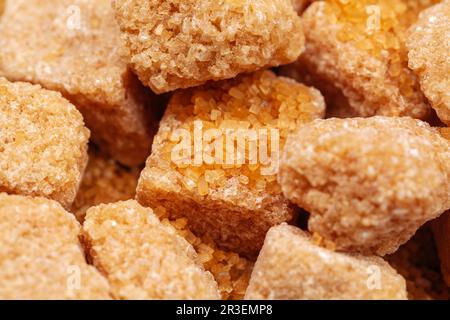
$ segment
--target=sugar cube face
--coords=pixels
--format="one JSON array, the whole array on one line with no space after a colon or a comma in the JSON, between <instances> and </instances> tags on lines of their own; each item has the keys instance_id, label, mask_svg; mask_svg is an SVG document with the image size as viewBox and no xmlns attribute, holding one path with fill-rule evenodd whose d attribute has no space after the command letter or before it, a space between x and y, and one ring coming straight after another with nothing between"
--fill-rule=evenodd
<instances>
[{"instance_id":1,"label":"sugar cube face","mask_svg":"<svg viewBox=\"0 0 450 320\"><path fill-rule=\"evenodd\" d=\"M109 158L91 146L89 153L89 160L78 191L75 199L72 205L71 210L80 222L84 221L86 210L93 206L131 199L135 198L135 193L141 169L137 167L128 168L120 165L115 161Z\"/></svg>"},{"instance_id":2,"label":"sugar cube face","mask_svg":"<svg viewBox=\"0 0 450 320\"><path fill-rule=\"evenodd\" d=\"M310 299L314 300L331 299L343 300L348 299L406 299L407 294L405 280L399 275L384 261L378 257L370 257L340 253L323 248L315 244L310 235L295 227L284 224L273 228L268 233L263 247L254 268L246 294L246 299Z\"/></svg>"},{"instance_id":3,"label":"sugar cube face","mask_svg":"<svg viewBox=\"0 0 450 320\"><path fill-rule=\"evenodd\" d=\"M425 222L433 220L450 207L450 182L448 178L450 171L450 142L442 137L436 129L432 128L425 122L407 117L385 117L377 116L368 118L338 119L317 120L303 126L289 137L280 164L279 181L286 197L311 214L308 224L310 230L335 243L339 250L372 254L383 255L395 252L401 244L405 243Z\"/></svg>"},{"instance_id":4,"label":"sugar cube face","mask_svg":"<svg viewBox=\"0 0 450 320\"><path fill-rule=\"evenodd\" d=\"M424 11L420 16L417 23L411 27L407 42L409 63L409 67L415 71L419 78L420 84L422 89L441 120L448 125L450 125L450 79L448 75L450 74L450 62L448 58L450 50L450 45L448 39L450 32L450 1L446 0Z\"/></svg>"},{"instance_id":5,"label":"sugar cube face","mask_svg":"<svg viewBox=\"0 0 450 320\"><path fill-rule=\"evenodd\" d=\"M94 267L87 264L78 239L80 226L72 214L68 213L56 202L48 199L9 195L0 192L0 240L1 244L0 255L1 266L0 273L0 299L26 299L110 299L108 282Z\"/></svg>"},{"instance_id":6,"label":"sugar cube face","mask_svg":"<svg viewBox=\"0 0 450 320\"><path fill-rule=\"evenodd\" d=\"M150 209L142 207L136 201L128 201L94 207L88 210L83 227L83 239L89 249L88 252L94 264L107 278L110 284L113 297L117 299L216 299L220 298L216 283L210 273L205 271L198 260L196 252L186 240L177 234L176 230L171 226L163 225Z\"/></svg>"},{"instance_id":7,"label":"sugar cube face","mask_svg":"<svg viewBox=\"0 0 450 320\"><path fill-rule=\"evenodd\" d=\"M52 90L59 91L79 109L92 133L92 140L114 158L126 165L142 164L150 153L151 141L156 128L156 102L150 91L144 87L128 69L126 63L120 55L120 30L115 20L110 0L16 0L7 2L5 11L0 21L0 74L11 80L32 82Z\"/></svg>"},{"instance_id":8,"label":"sugar cube face","mask_svg":"<svg viewBox=\"0 0 450 320\"><path fill-rule=\"evenodd\" d=\"M444 279L448 286L450 286L450 211L448 211L439 218L432 223L433 231L436 244L441 264L441 271L443 275Z\"/></svg>"},{"instance_id":9,"label":"sugar cube face","mask_svg":"<svg viewBox=\"0 0 450 320\"><path fill-rule=\"evenodd\" d=\"M347 1L328 0L312 2L301 18L306 39L306 49L301 58L311 71L341 89L358 115L366 117L375 115L396 116L410 116L416 118L425 119L430 115L431 109L414 74L408 67L408 58L405 42L408 27L416 20L420 11L439 0L418 1L414 0L351 0Z\"/></svg>"},{"instance_id":10,"label":"sugar cube face","mask_svg":"<svg viewBox=\"0 0 450 320\"><path fill-rule=\"evenodd\" d=\"M114 5L117 19L121 28L124 42L124 48L129 62L143 83L149 86L154 92L159 93L200 85L209 80L220 80L232 78L241 73L255 71L259 69L293 62L304 49L304 40L300 20L293 8L291 0L250 0L242 1L226 0L222 1L210 0L131 0L114 0Z\"/></svg>"},{"instance_id":11,"label":"sugar cube face","mask_svg":"<svg viewBox=\"0 0 450 320\"><path fill-rule=\"evenodd\" d=\"M44 90L39 86L26 83L12 83L0 77L0 192L4 192L24 195L41 196L56 200L67 208L74 200L87 160L87 147L89 136L89 131L84 125L82 116L75 107L62 97L60 93Z\"/></svg>"},{"instance_id":12,"label":"sugar cube face","mask_svg":"<svg viewBox=\"0 0 450 320\"><path fill-rule=\"evenodd\" d=\"M162 206L168 210L172 219L183 217L188 218L190 228L197 235L209 235L222 248L251 256L256 254L261 247L267 230L272 226L293 219L293 210L282 194L276 179L279 152L283 146L289 132L307 122L323 116L325 103L319 92L289 79L275 76L272 72L264 71L190 90L177 93L172 97L153 145L153 150L141 175L137 192L137 201L146 206L153 207ZM248 136L238 140L237 132L245 132Z\"/></svg>"}]
</instances>

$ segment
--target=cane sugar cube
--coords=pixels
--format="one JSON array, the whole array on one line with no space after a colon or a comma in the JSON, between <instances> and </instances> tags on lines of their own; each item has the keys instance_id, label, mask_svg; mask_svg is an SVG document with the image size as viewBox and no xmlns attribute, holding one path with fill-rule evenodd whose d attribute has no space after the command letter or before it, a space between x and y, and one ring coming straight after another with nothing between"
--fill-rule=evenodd
<instances>
[{"instance_id":1,"label":"cane sugar cube","mask_svg":"<svg viewBox=\"0 0 450 320\"><path fill-rule=\"evenodd\" d=\"M37 83L48 89L60 92L79 109L83 116L87 126L92 132L92 140L111 156L123 164L131 166L144 163L149 154L153 135L156 130L157 103L149 90L145 89L133 74L128 70L127 65L120 53L120 30L115 21L110 0L12 0L6 2L5 11L0 21L0 74L11 80Z\"/></svg>"},{"instance_id":2,"label":"cane sugar cube","mask_svg":"<svg viewBox=\"0 0 450 320\"><path fill-rule=\"evenodd\" d=\"M337 119L316 120L303 126L288 138L280 164L279 181L285 197L311 214L308 224L309 230L319 234L326 239L334 242L339 250L367 254L386 255L394 252L404 243L410 239L423 224L438 217L450 208L450 151L450 143L440 135L438 130L425 122L407 117L385 117L378 116L367 118Z\"/></svg>"},{"instance_id":3,"label":"cane sugar cube","mask_svg":"<svg viewBox=\"0 0 450 320\"><path fill-rule=\"evenodd\" d=\"M135 201L129 201L97 206L88 210L83 227L83 240L89 249L88 253L94 264L107 278L111 286L112 294L115 299L219 299L220 295L215 281L212 275L204 270L193 247L183 238L177 234L175 228L162 224L152 210L141 206Z\"/></svg>"},{"instance_id":4,"label":"cane sugar cube","mask_svg":"<svg viewBox=\"0 0 450 320\"><path fill-rule=\"evenodd\" d=\"M64 210L57 202L43 198L35 198L11 195L0 193L0 299L50 300L55 299L110 299L108 282L95 268L87 264L78 238L81 227L72 214Z\"/></svg>"},{"instance_id":5,"label":"cane sugar cube","mask_svg":"<svg viewBox=\"0 0 450 320\"><path fill-rule=\"evenodd\" d=\"M278 153L282 148L289 132L303 124L324 115L324 100L318 91L286 78L278 77L268 70L228 81L213 83L208 86L176 93L170 102L153 145L153 151L140 178L137 193L137 200L146 207L166 207L171 219L187 217L191 231L200 236L207 234L222 248L249 256L256 255L262 245L265 234L270 227L293 218L293 210L282 194L276 179L278 168Z\"/></svg>"},{"instance_id":6,"label":"cane sugar cube","mask_svg":"<svg viewBox=\"0 0 450 320\"><path fill-rule=\"evenodd\" d=\"M83 118L76 108L62 97L60 93L42 89L40 86L26 83L12 83L0 77L0 192L25 195L46 197L60 202L64 207L68 208L74 200L87 160L87 147L89 136L89 131L84 125Z\"/></svg>"},{"instance_id":7,"label":"cane sugar cube","mask_svg":"<svg viewBox=\"0 0 450 320\"><path fill-rule=\"evenodd\" d=\"M73 203L71 211L75 214L80 223L83 223L86 211L91 207L101 204L105 204L134 199L141 167L132 167L130 168L122 166L114 160L107 157L91 146L89 153L89 160L81 182L79 190Z\"/></svg>"},{"instance_id":8,"label":"cane sugar cube","mask_svg":"<svg viewBox=\"0 0 450 320\"><path fill-rule=\"evenodd\" d=\"M450 61L448 57L450 50L450 44L448 40L450 32L450 1L446 0L423 11L420 15L416 24L411 27L407 40L409 66L417 75L423 91L436 111L439 117L445 124L450 125L450 95L449 91L450 83Z\"/></svg>"},{"instance_id":9,"label":"cane sugar cube","mask_svg":"<svg viewBox=\"0 0 450 320\"><path fill-rule=\"evenodd\" d=\"M125 54L130 64L142 82L157 93L161 93L200 85L210 80L220 80L233 78L239 74L251 72L264 68L294 62L304 49L304 39L300 19L294 9L290 0L247 0L243 1L227 0L114 0L117 21L121 28Z\"/></svg>"},{"instance_id":10,"label":"cane sugar cube","mask_svg":"<svg viewBox=\"0 0 450 320\"><path fill-rule=\"evenodd\" d=\"M268 233L263 247L256 262L245 297L250 300L259 299L293 299L322 300L326 299L339 300L352 299L356 300L383 299L405 300L407 296L405 280L381 258L347 254L335 252L317 245L312 237L300 229L284 224L273 228Z\"/></svg>"},{"instance_id":11,"label":"cane sugar cube","mask_svg":"<svg viewBox=\"0 0 450 320\"><path fill-rule=\"evenodd\" d=\"M384 258L398 273L404 277L406 281L409 300L450 300L450 289L446 284L441 273L438 254L433 235L431 223L425 225L419 229L413 237L406 243L399 248L395 253Z\"/></svg>"},{"instance_id":12,"label":"cane sugar cube","mask_svg":"<svg viewBox=\"0 0 450 320\"><path fill-rule=\"evenodd\" d=\"M301 59L313 73L329 82L341 90L358 116L368 117L373 115L396 116L408 116L426 120L431 114L431 107L421 90L419 82L414 73L408 67L408 51L406 47L407 29L415 22L420 12L439 0L350 0L346 1L336 0L314 1L303 14L302 19L306 42L306 49Z\"/></svg>"},{"instance_id":13,"label":"cane sugar cube","mask_svg":"<svg viewBox=\"0 0 450 320\"><path fill-rule=\"evenodd\" d=\"M439 218L432 222L433 231L436 244L440 260L441 266L441 271L445 281L449 287L450 285L450 211L448 211Z\"/></svg>"}]
</instances>

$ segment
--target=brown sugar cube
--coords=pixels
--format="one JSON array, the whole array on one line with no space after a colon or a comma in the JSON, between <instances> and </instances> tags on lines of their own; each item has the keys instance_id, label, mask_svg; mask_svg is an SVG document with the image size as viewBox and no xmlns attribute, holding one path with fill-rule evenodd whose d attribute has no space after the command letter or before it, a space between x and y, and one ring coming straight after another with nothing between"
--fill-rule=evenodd
<instances>
[{"instance_id":1,"label":"brown sugar cube","mask_svg":"<svg viewBox=\"0 0 450 320\"><path fill-rule=\"evenodd\" d=\"M141 207L135 200L128 201L94 207L88 210L83 228L83 239L89 249L88 252L94 264L107 278L110 284L112 294L115 299L219 299L220 295L217 289L217 285L210 273L205 271L198 261L198 257L195 251L187 241L177 234L174 228L167 225L163 225L150 209Z\"/></svg>"},{"instance_id":2,"label":"brown sugar cube","mask_svg":"<svg viewBox=\"0 0 450 320\"><path fill-rule=\"evenodd\" d=\"M439 130L440 133L445 139L450 140L450 127L440 127Z\"/></svg>"},{"instance_id":3,"label":"brown sugar cube","mask_svg":"<svg viewBox=\"0 0 450 320\"><path fill-rule=\"evenodd\" d=\"M403 300L407 297L405 280L381 258L347 254L335 252L318 246L310 235L298 228L284 224L270 229L253 270L245 298L249 300L271 299L342 300L367 300L371 299L396 300Z\"/></svg>"},{"instance_id":4,"label":"brown sugar cube","mask_svg":"<svg viewBox=\"0 0 450 320\"><path fill-rule=\"evenodd\" d=\"M198 237L189 229L187 218L182 218L170 220L167 210L162 207L158 207L153 211L159 217L163 224L169 224L177 229L179 234L189 242L194 248L198 254L199 260L206 270L210 272L214 277L218 285L222 300L242 300L245 294L247 288L254 262L242 256L235 252L230 251L226 251L219 249L212 239L206 236Z\"/></svg>"},{"instance_id":5,"label":"brown sugar cube","mask_svg":"<svg viewBox=\"0 0 450 320\"><path fill-rule=\"evenodd\" d=\"M346 1L334 0L313 2L302 16L303 27L306 39L306 50L301 57L302 63L299 67L306 64L309 70L340 89L358 115L364 117L376 115L391 116L410 116L414 118L426 119L431 113L431 108L422 92L418 81L414 74L408 67L408 58L406 44L406 37L409 26L415 22L420 11L439 0L350 0Z\"/></svg>"},{"instance_id":6,"label":"brown sugar cube","mask_svg":"<svg viewBox=\"0 0 450 320\"><path fill-rule=\"evenodd\" d=\"M449 212L444 213L441 217L432 222L433 231L440 260L441 264L441 271L445 281L450 288L450 210Z\"/></svg>"},{"instance_id":7,"label":"brown sugar cube","mask_svg":"<svg viewBox=\"0 0 450 320\"><path fill-rule=\"evenodd\" d=\"M351 107L347 98L339 88L316 73L312 71L308 70L308 65L302 62L302 57L300 57L297 62L279 68L279 75L291 78L297 81L313 87L319 90L324 97L326 105L326 118L330 118L334 117L341 118L348 118L357 117L358 113Z\"/></svg>"},{"instance_id":8,"label":"brown sugar cube","mask_svg":"<svg viewBox=\"0 0 450 320\"><path fill-rule=\"evenodd\" d=\"M280 162L279 181L286 197L310 213L309 230L334 243L339 250L355 251L367 254L385 255L396 251L399 246L407 241L424 223L437 217L450 207L450 142L442 138L437 129L431 128L427 123L407 117L402 118L377 116L370 118L337 119L317 120L302 127L289 137Z\"/></svg>"},{"instance_id":9,"label":"brown sugar cube","mask_svg":"<svg viewBox=\"0 0 450 320\"><path fill-rule=\"evenodd\" d=\"M121 28L125 54L129 62L141 81L155 92L160 93L201 85L210 80L220 80L233 78L239 74L251 72L268 67L281 65L295 61L304 48L304 39L299 18L293 8L291 0L259 0L247 1L225 0L221 1L211 0L115 0L113 4L116 12L116 17Z\"/></svg>"},{"instance_id":10,"label":"brown sugar cube","mask_svg":"<svg viewBox=\"0 0 450 320\"><path fill-rule=\"evenodd\" d=\"M42 198L34 198L21 196L7 195L0 192L0 284L0 299L46 299L110 299L108 283L95 268L87 264L78 239L80 226L72 214L68 213L56 202Z\"/></svg>"},{"instance_id":11,"label":"brown sugar cube","mask_svg":"<svg viewBox=\"0 0 450 320\"><path fill-rule=\"evenodd\" d=\"M98 152L94 147L89 150L89 161L82 179L79 190L72 206L72 212L74 212L78 220L82 223L86 212L90 207L101 204L105 204L132 199L134 199L141 168L137 167L128 168L120 165L115 161Z\"/></svg>"},{"instance_id":12,"label":"brown sugar cube","mask_svg":"<svg viewBox=\"0 0 450 320\"><path fill-rule=\"evenodd\" d=\"M450 52L450 43L448 40L450 32L450 1L442 1L442 3L436 5L424 11L420 16L418 21L411 29L410 34L407 40L407 44L409 51L409 65L418 75L422 90L430 101L433 108L436 110L439 117L443 122L450 126L450 61L448 57Z\"/></svg>"},{"instance_id":13,"label":"brown sugar cube","mask_svg":"<svg viewBox=\"0 0 450 320\"><path fill-rule=\"evenodd\" d=\"M5 12L0 21L0 74L11 80L33 82L51 90L59 91L80 110L92 135L93 141L117 160L126 165L143 164L150 153L151 141L156 128L154 98L149 90L144 88L137 79L128 69L126 63L119 53L120 45L120 30L115 21L110 0L8 0L6 4Z\"/></svg>"},{"instance_id":14,"label":"brown sugar cube","mask_svg":"<svg viewBox=\"0 0 450 320\"><path fill-rule=\"evenodd\" d=\"M166 208L171 219L186 217L191 230L198 236L208 235L223 249L250 256L256 256L263 243L265 234L270 227L293 218L293 211L289 203L283 196L276 180L279 153L289 132L301 125L314 119L322 117L325 109L323 99L318 91L286 78L278 77L268 70L202 87L176 93L171 100L153 145L153 150L141 175L137 191L137 199L141 204L154 208L161 206Z\"/></svg>"},{"instance_id":15,"label":"brown sugar cube","mask_svg":"<svg viewBox=\"0 0 450 320\"><path fill-rule=\"evenodd\" d=\"M39 86L26 83L12 83L0 77L0 192L25 195L40 196L56 200L67 208L74 200L87 160L87 145L89 137L89 130L84 127L83 118L76 108L56 92L45 90Z\"/></svg>"},{"instance_id":16,"label":"brown sugar cube","mask_svg":"<svg viewBox=\"0 0 450 320\"><path fill-rule=\"evenodd\" d=\"M405 278L407 284L408 300L450 300L450 289L445 283L440 269L438 253L434 242L432 229L429 222L417 231L415 235L406 243L403 245L394 253L385 257L386 261L401 275Z\"/></svg>"}]
</instances>

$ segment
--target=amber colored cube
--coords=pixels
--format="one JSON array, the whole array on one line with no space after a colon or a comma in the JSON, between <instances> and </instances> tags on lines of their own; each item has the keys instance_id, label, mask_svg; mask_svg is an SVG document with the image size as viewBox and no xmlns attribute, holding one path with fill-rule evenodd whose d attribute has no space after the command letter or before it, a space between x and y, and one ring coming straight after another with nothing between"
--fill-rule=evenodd
<instances>
[{"instance_id":1,"label":"amber colored cube","mask_svg":"<svg viewBox=\"0 0 450 320\"><path fill-rule=\"evenodd\" d=\"M246 299L274 299L341 300L353 299L357 300L382 299L404 300L407 296L405 280L381 258L340 253L319 246L309 234L295 227L284 224L273 228L268 233L263 247L254 268L246 294Z\"/></svg>"},{"instance_id":2,"label":"amber colored cube","mask_svg":"<svg viewBox=\"0 0 450 320\"><path fill-rule=\"evenodd\" d=\"M83 119L78 110L57 92L42 89L40 86L27 83L12 83L0 77L0 192L34 196L40 196L56 200L67 208L71 205L76 195L81 178L87 162L87 147L89 136L89 131L84 125Z\"/></svg>"},{"instance_id":3,"label":"amber colored cube","mask_svg":"<svg viewBox=\"0 0 450 320\"><path fill-rule=\"evenodd\" d=\"M5 11L0 20L0 75L14 81L24 81L39 84L48 89L60 92L79 109L92 133L92 140L115 159L126 165L135 165L144 163L149 154L153 135L156 130L157 103L151 92L145 88L130 71L120 53L120 30L115 21L110 0L46 0L16 0L6 2Z\"/></svg>"},{"instance_id":4,"label":"amber colored cube","mask_svg":"<svg viewBox=\"0 0 450 320\"><path fill-rule=\"evenodd\" d=\"M253 72L263 68L281 65L295 61L304 49L304 37L301 27L301 22L290 0L226 0L222 1L208 0L115 0L113 4L124 42L124 52L131 66L141 81L155 92L160 93L201 85L210 80L221 80L233 78L241 73Z\"/></svg>"},{"instance_id":5,"label":"amber colored cube","mask_svg":"<svg viewBox=\"0 0 450 320\"><path fill-rule=\"evenodd\" d=\"M112 295L117 299L220 299L216 283L212 275L203 269L193 248L173 227L161 223L151 209L142 207L134 200L129 201L97 206L88 210L83 227L83 240L88 248L88 254L96 267L107 277L111 287Z\"/></svg>"},{"instance_id":6,"label":"amber colored cube","mask_svg":"<svg viewBox=\"0 0 450 320\"><path fill-rule=\"evenodd\" d=\"M108 281L92 266L87 264L78 238L81 227L72 214L64 210L57 202L43 198L35 198L11 195L0 193L0 240L1 244L0 257L1 264L0 275L0 299L50 300L57 299L88 299L110 299Z\"/></svg>"},{"instance_id":7,"label":"amber colored cube","mask_svg":"<svg viewBox=\"0 0 450 320\"><path fill-rule=\"evenodd\" d=\"M121 165L117 162L101 153L95 148L91 147L88 153L89 157L88 163L81 182L80 187L70 210L76 215L81 224L84 219L86 211L91 207L103 204L113 203L119 201L129 200L134 198L141 169L140 167L133 167L129 168Z\"/></svg>"},{"instance_id":8,"label":"amber colored cube","mask_svg":"<svg viewBox=\"0 0 450 320\"><path fill-rule=\"evenodd\" d=\"M270 227L292 219L294 215L291 205L283 196L276 180L278 168L278 155L288 134L300 125L323 116L325 103L319 92L289 79L275 76L271 71L263 71L228 81L214 83L207 86L176 93L171 100L153 145L153 150L141 175L137 192L137 199L142 204L153 208L160 206L167 208L171 219L183 217L188 218L190 229L197 235L209 235L221 248L254 257L262 245L265 234Z\"/></svg>"}]
</instances>

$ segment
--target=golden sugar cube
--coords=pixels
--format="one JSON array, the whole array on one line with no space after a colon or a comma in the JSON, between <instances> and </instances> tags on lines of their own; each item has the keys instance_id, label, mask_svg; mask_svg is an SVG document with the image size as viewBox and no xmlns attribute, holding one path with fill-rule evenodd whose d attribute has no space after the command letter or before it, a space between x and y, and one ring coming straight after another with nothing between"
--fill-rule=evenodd
<instances>
[{"instance_id":1,"label":"golden sugar cube","mask_svg":"<svg viewBox=\"0 0 450 320\"><path fill-rule=\"evenodd\" d=\"M310 235L298 228L284 224L270 229L265 240L264 245L255 264L245 298L249 300L273 299L324 300L380 300L405 300L407 296L405 280L381 258L341 253L328 250L313 243Z\"/></svg>"},{"instance_id":2,"label":"golden sugar cube","mask_svg":"<svg viewBox=\"0 0 450 320\"><path fill-rule=\"evenodd\" d=\"M398 247L410 239L423 224L436 218L450 207L450 152L450 142L442 137L436 128L432 128L425 122L407 117L387 117L377 116L369 118L335 119L317 120L305 125L289 136L280 164L279 182L286 197L311 214L309 221L309 230L334 243L339 250L369 254L383 255L395 252Z\"/></svg>"},{"instance_id":3,"label":"golden sugar cube","mask_svg":"<svg viewBox=\"0 0 450 320\"><path fill-rule=\"evenodd\" d=\"M187 217L192 231L198 235L208 235L215 240L220 247L246 255L255 256L263 243L265 234L270 227L293 218L293 210L282 194L276 179L279 155L290 129L275 127L279 119L284 119L295 128L314 119L322 117L324 112L324 100L318 91L286 78L278 77L270 71L263 71L230 80L176 93L170 102L153 145L153 151L140 178L136 197L141 204L151 207L164 206L168 211L171 218ZM218 109L223 117L211 124L211 114ZM249 108L256 105L265 111L254 115ZM257 118L262 127L249 120L250 116ZM235 133L245 133L240 140Z\"/></svg>"},{"instance_id":4,"label":"golden sugar cube","mask_svg":"<svg viewBox=\"0 0 450 320\"><path fill-rule=\"evenodd\" d=\"M415 71L419 78L421 88L442 121L448 125L450 125L450 62L448 58L450 50L450 45L448 39L450 32L450 1L446 0L426 10L421 14L417 23L411 27L410 33L406 43L409 50L409 67Z\"/></svg>"},{"instance_id":5,"label":"golden sugar cube","mask_svg":"<svg viewBox=\"0 0 450 320\"><path fill-rule=\"evenodd\" d=\"M433 230L436 244L441 264L441 271L443 276L446 283L450 286L450 211L448 211L439 218L432 223Z\"/></svg>"},{"instance_id":6,"label":"golden sugar cube","mask_svg":"<svg viewBox=\"0 0 450 320\"><path fill-rule=\"evenodd\" d=\"M88 253L91 257L95 266L105 275L110 284L113 297L117 299L219 299L220 295L213 277L210 273L204 270L194 249L185 239L180 236L172 226L162 224L158 218L151 209L140 206L136 201L129 201L97 206L88 210L83 227L83 240L89 249Z\"/></svg>"},{"instance_id":7,"label":"golden sugar cube","mask_svg":"<svg viewBox=\"0 0 450 320\"><path fill-rule=\"evenodd\" d=\"M11 0L6 2L5 12L0 20L0 74L10 80L31 82L61 93L78 108L83 115L87 126L91 130L93 141L115 159L126 165L142 164L150 153L151 141L157 125L157 103L151 92L143 87L136 77L127 69L127 64L120 54L120 30L115 20L110 0Z\"/></svg>"}]
</instances>

